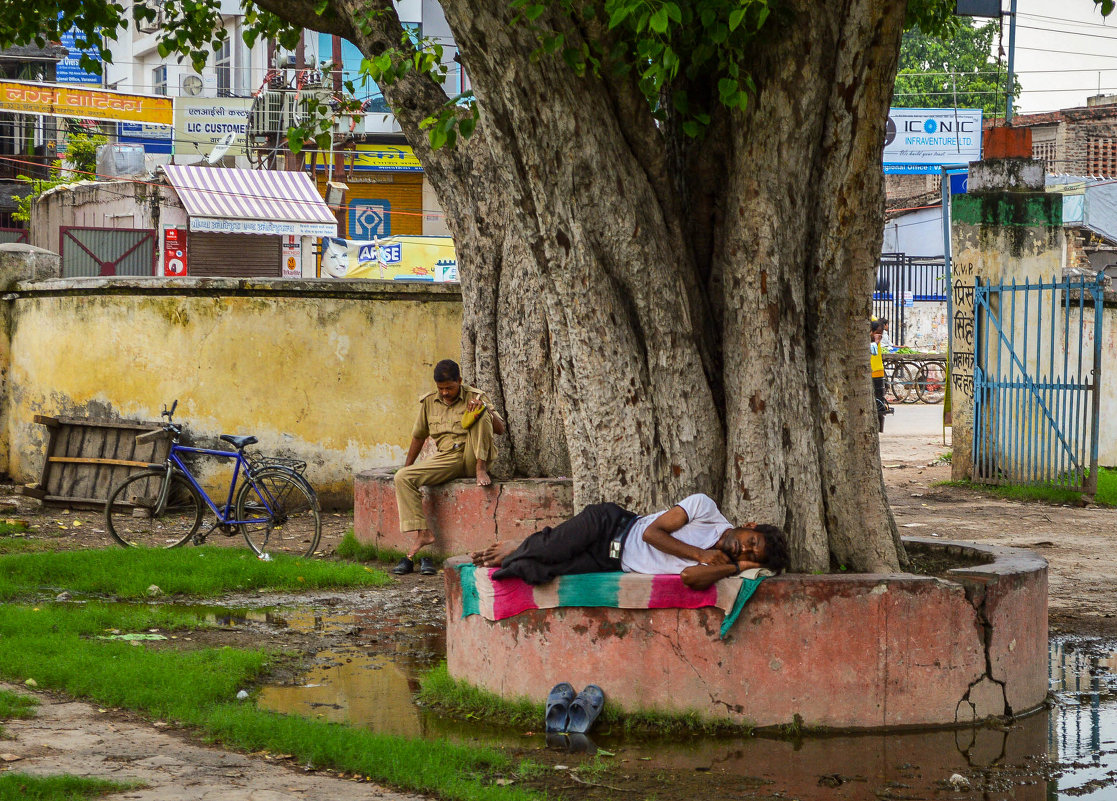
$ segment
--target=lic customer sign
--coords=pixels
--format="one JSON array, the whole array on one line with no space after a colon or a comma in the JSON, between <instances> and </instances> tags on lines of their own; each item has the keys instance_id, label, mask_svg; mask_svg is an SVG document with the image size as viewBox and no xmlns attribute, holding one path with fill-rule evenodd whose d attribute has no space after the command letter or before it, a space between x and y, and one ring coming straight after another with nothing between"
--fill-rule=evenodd
<instances>
[{"instance_id":1,"label":"lic customer sign","mask_svg":"<svg viewBox=\"0 0 1117 801\"><path fill-rule=\"evenodd\" d=\"M964 165L981 159L982 113L981 109L902 109L890 109L885 131L883 163L884 174L938 173L943 165Z\"/></svg>"}]
</instances>

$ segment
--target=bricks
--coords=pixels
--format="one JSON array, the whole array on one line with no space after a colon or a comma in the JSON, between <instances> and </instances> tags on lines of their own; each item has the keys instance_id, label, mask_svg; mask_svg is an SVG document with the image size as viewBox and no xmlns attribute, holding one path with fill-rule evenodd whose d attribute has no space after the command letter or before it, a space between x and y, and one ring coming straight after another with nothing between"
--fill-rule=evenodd
<instances>
[{"instance_id":1,"label":"bricks","mask_svg":"<svg viewBox=\"0 0 1117 801\"><path fill-rule=\"evenodd\" d=\"M478 487L473 477L423 489L424 510L437 541L428 550L439 556L463 554L505 539L520 539L545 526L552 526L572 516L572 482L568 479L518 479L496 482L489 488ZM394 467L359 473L354 480L354 531L359 542L402 551L411 548L412 536L400 533L393 478Z\"/></svg>"}]
</instances>

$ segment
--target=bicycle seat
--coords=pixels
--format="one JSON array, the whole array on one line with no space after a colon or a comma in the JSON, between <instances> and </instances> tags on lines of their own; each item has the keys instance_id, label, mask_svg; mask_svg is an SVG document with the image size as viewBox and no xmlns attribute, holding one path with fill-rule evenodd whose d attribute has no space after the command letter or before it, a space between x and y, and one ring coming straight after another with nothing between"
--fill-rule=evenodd
<instances>
[{"instance_id":1,"label":"bicycle seat","mask_svg":"<svg viewBox=\"0 0 1117 801\"><path fill-rule=\"evenodd\" d=\"M219 436L221 440L229 443L239 450L247 446L258 442L257 438L251 435L247 436L231 435L224 434Z\"/></svg>"}]
</instances>

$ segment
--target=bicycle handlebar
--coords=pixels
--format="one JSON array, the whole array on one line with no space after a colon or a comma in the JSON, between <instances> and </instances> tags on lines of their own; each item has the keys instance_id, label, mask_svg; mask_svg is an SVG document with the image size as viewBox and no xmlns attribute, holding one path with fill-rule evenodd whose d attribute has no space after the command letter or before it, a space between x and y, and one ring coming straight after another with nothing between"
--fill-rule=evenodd
<instances>
[{"instance_id":1,"label":"bicycle handlebar","mask_svg":"<svg viewBox=\"0 0 1117 801\"><path fill-rule=\"evenodd\" d=\"M168 417L168 422L173 419L173 415L177 407L178 399L175 399L172 404L169 410L167 408L165 404L160 416Z\"/></svg>"}]
</instances>

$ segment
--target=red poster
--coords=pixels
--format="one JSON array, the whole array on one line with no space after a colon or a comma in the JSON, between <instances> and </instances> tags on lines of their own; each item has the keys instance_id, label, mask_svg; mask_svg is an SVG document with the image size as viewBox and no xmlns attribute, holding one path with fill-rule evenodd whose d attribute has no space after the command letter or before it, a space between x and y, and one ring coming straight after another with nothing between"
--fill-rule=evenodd
<instances>
[{"instance_id":1,"label":"red poster","mask_svg":"<svg viewBox=\"0 0 1117 801\"><path fill-rule=\"evenodd\" d=\"M187 275L186 230L169 228L164 230L163 254L164 268L164 277L179 277Z\"/></svg>"}]
</instances>

